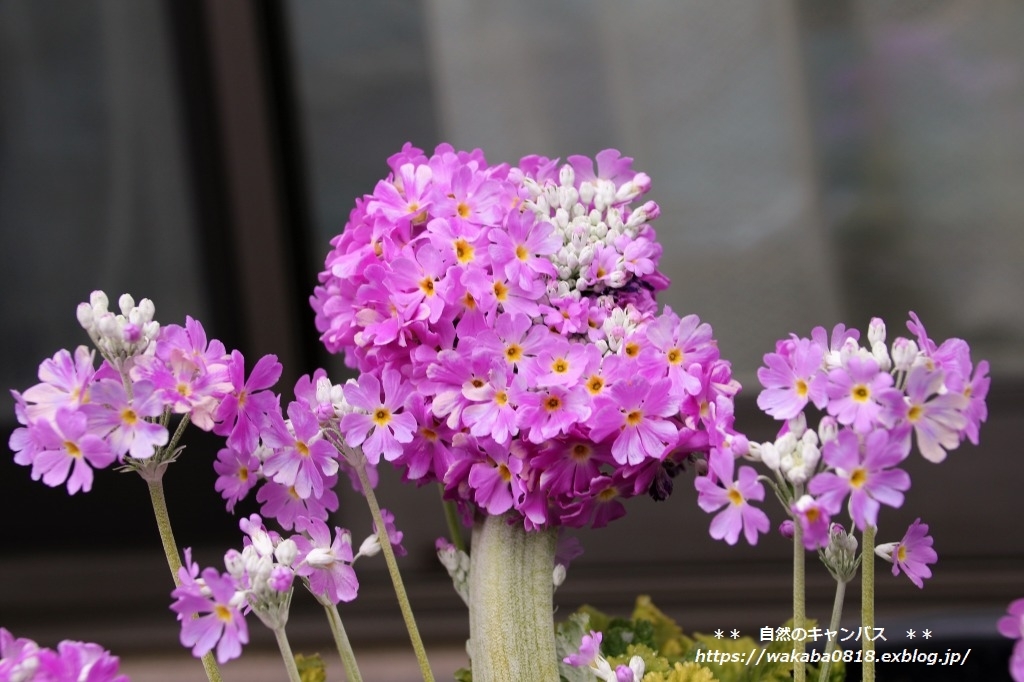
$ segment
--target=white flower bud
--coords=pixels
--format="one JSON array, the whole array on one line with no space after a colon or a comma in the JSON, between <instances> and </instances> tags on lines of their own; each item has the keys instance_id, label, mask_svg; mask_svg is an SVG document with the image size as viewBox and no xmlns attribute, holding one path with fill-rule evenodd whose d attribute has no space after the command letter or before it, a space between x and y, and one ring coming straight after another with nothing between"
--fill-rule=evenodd
<instances>
[{"instance_id":1,"label":"white flower bud","mask_svg":"<svg viewBox=\"0 0 1024 682\"><path fill-rule=\"evenodd\" d=\"M592 204L596 191L596 189L592 182L586 181L580 184L579 195L581 203L588 205Z\"/></svg>"},{"instance_id":2,"label":"white flower bud","mask_svg":"<svg viewBox=\"0 0 1024 682\"><path fill-rule=\"evenodd\" d=\"M879 366L880 370L887 372L891 370L892 366L892 361L889 355L887 346L882 342L877 342L872 345L871 352L872 356Z\"/></svg>"},{"instance_id":3,"label":"white flower bud","mask_svg":"<svg viewBox=\"0 0 1024 682\"><path fill-rule=\"evenodd\" d=\"M292 539L288 539L282 540L274 550L274 555L278 562L285 566L291 566L294 562L297 556L298 551L296 543Z\"/></svg>"},{"instance_id":4,"label":"white flower bud","mask_svg":"<svg viewBox=\"0 0 1024 682\"><path fill-rule=\"evenodd\" d=\"M553 573L553 584L555 588L559 587L560 585L564 583L566 576L566 570L565 566L561 564L557 564L554 568Z\"/></svg>"},{"instance_id":5,"label":"white flower bud","mask_svg":"<svg viewBox=\"0 0 1024 682\"><path fill-rule=\"evenodd\" d=\"M365 556L367 557L374 556L381 551L381 545L377 535L374 534L367 537L362 543L358 552L358 556Z\"/></svg>"},{"instance_id":6,"label":"white flower bud","mask_svg":"<svg viewBox=\"0 0 1024 682\"><path fill-rule=\"evenodd\" d=\"M82 328L88 332L92 332L94 328L95 324L92 307L87 303L84 302L79 304L76 310L77 319Z\"/></svg>"},{"instance_id":7,"label":"white flower bud","mask_svg":"<svg viewBox=\"0 0 1024 682\"><path fill-rule=\"evenodd\" d=\"M875 317L870 320L868 331L868 338L869 344L872 348L877 344L884 344L886 337L886 329L884 321L879 318Z\"/></svg>"},{"instance_id":8,"label":"white flower bud","mask_svg":"<svg viewBox=\"0 0 1024 682\"><path fill-rule=\"evenodd\" d=\"M819 442L823 445L833 440L837 437L839 429L838 423L832 416L827 416L822 418L819 424L818 430Z\"/></svg>"},{"instance_id":9,"label":"white flower bud","mask_svg":"<svg viewBox=\"0 0 1024 682\"><path fill-rule=\"evenodd\" d=\"M99 289L91 293L90 298L90 303L96 313L108 312L109 301L105 293Z\"/></svg>"},{"instance_id":10,"label":"white flower bud","mask_svg":"<svg viewBox=\"0 0 1024 682\"><path fill-rule=\"evenodd\" d=\"M238 578L244 575L246 570L244 556L236 550L232 549L225 554L224 559L225 567L228 573L233 577Z\"/></svg>"},{"instance_id":11,"label":"white flower bud","mask_svg":"<svg viewBox=\"0 0 1024 682\"><path fill-rule=\"evenodd\" d=\"M118 301L121 312L126 318L130 316L132 309L135 308L135 302L133 298L130 294L125 293L121 295Z\"/></svg>"},{"instance_id":12,"label":"white flower bud","mask_svg":"<svg viewBox=\"0 0 1024 682\"><path fill-rule=\"evenodd\" d=\"M918 347L915 341L901 337L899 337L894 340L892 348L892 356L894 367L897 371L906 372L912 367L919 353Z\"/></svg>"},{"instance_id":13,"label":"white flower bud","mask_svg":"<svg viewBox=\"0 0 1024 682\"><path fill-rule=\"evenodd\" d=\"M569 164L565 164L560 168L559 175L559 182L562 187L573 187L575 181L574 168Z\"/></svg>"}]
</instances>

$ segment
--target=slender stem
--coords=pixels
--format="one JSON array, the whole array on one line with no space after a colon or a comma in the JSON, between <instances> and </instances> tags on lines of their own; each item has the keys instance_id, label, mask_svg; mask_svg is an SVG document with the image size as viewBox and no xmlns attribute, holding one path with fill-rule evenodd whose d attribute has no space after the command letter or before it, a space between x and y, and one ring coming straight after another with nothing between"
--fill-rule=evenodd
<instances>
[{"instance_id":1,"label":"slender stem","mask_svg":"<svg viewBox=\"0 0 1024 682\"><path fill-rule=\"evenodd\" d=\"M293 653L286 635L284 627L280 627L273 630L288 674L289 682L302 682Z\"/></svg>"},{"instance_id":2,"label":"slender stem","mask_svg":"<svg viewBox=\"0 0 1024 682\"><path fill-rule=\"evenodd\" d=\"M341 660L346 673L346 681L351 682L363 682L352 647L345 630L336 604L330 603L324 606Z\"/></svg>"},{"instance_id":3,"label":"slender stem","mask_svg":"<svg viewBox=\"0 0 1024 682\"><path fill-rule=\"evenodd\" d=\"M365 461L360 461L355 465L363 491L370 508L377 530L378 537L388 568L396 595L424 681L433 682L434 678L415 620L398 567L380 508L366 472Z\"/></svg>"},{"instance_id":4,"label":"slender stem","mask_svg":"<svg viewBox=\"0 0 1024 682\"><path fill-rule=\"evenodd\" d=\"M164 449L164 453L168 455L173 455L175 448L186 428L190 422L190 416L186 413L182 418L168 444Z\"/></svg>"},{"instance_id":5,"label":"slender stem","mask_svg":"<svg viewBox=\"0 0 1024 682\"><path fill-rule=\"evenodd\" d=\"M466 551L466 545L462 531L461 521L458 516L458 512L456 504L452 501L443 499L444 490L443 486L439 486L439 490L442 496L442 503L444 508L446 521L453 546L458 550L464 552Z\"/></svg>"},{"instance_id":6,"label":"slender stem","mask_svg":"<svg viewBox=\"0 0 1024 682\"><path fill-rule=\"evenodd\" d=\"M162 481L162 475L145 479L148 487L159 533L167 562L175 587L180 586L178 573L182 565L179 553L173 533L166 504ZM222 677L212 652L208 652L201 659L209 682L222 682Z\"/></svg>"},{"instance_id":7,"label":"slender stem","mask_svg":"<svg viewBox=\"0 0 1024 682\"><path fill-rule=\"evenodd\" d=\"M549 681L559 679L553 618L553 575L556 538L553 530L526 532L521 520L511 523L507 515L486 517L475 525L473 532L470 575L470 636L469 649L474 680L485 682Z\"/></svg>"},{"instance_id":8,"label":"slender stem","mask_svg":"<svg viewBox=\"0 0 1024 682\"><path fill-rule=\"evenodd\" d=\"M862 543L862 562L861 566L862 578L861 604L862 649L863 653L862 682L874 682L875 678L874 655L874 603L875 599L874 588L874 556L876 527L869 525L863 530Z\"/></svg>"},{"instance_id":9,"label":"slender stem","mask_svg":"<svg viewBox=\"0 0 1024 682\"><path fill-rule=\"evenodd\" d=\"M829 632L838 632L840 624L845 597L846 581L841 580L837 580L836 590L831 618L829 628ZM837 638L830 635L825 651L825 656L820 669L819 682L827 682L831 665L831 653L836 650L837 642Z\"/></svg>"},{"instance_id":10,"label":"slender stem","mask_svg":"<svg viewBox=\"0 0 1024 682\"><path fill-rule=\"evenodd\" d=\"M793 552L793 629L806 629L805 594L805 550L803 540L803 528L798 520L794 524ZM800 655L794 665L794 682L806 682L806 667ZM798 654L803 654L805 646L804 640L792 642Z\"/></svg>"}]
</instances>

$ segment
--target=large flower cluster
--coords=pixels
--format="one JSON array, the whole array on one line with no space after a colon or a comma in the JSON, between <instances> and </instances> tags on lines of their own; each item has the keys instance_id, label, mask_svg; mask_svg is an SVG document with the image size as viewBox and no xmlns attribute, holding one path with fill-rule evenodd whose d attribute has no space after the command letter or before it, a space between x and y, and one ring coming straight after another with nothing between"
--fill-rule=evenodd
<instances>
[{"instance_id":1,"label":"large flower cluster","mask_svg":"<svg viewBox=\"0 0 1024 682\"><path fill-rule=\"evenodd\" d=\"M358 202L327 260L311 302L323 343L362 373L357 384L344 389L347 400L359 412L342 423L349 445L360 445L372 464L382 457L402 468L407 480L443 482L449 498L492 515L514 511L529 529L548 525L601 526L624 513L619 499L647 492L664 497L688 453L716 448L733 453L746 447L732 429L732 399L738 388L707 326L692 315L681 318L668 309L658 316L654 296L668 281L657 269L661 250L650 222L660 213L655 202L638 203L651 181L615 150L604 150L595 160L574 155L565 163L533 155L515 167L488 164L480 151L460 152L441 144L430 157L409 145L388 160L392 173Z\"/></svg>"},{"instance_id":2,"label":"large flower cluster","mask_svg":"<svg viewBox=\"0 0 1024 682\"><path fill-rule=\"evenodd\" d=\"M911 483L909 475L899 467L915 444L926 460L940 462L965 439L977 444L979 427L987 415L985 401L989 383L987 362L972 363L967 342L953 338L938 345L929 338L918 317L912 312L907 326L915 338L898 337L887 346L885 324L877 318L871 321L866 346L859 343L859 332L838 324L830 335L819 326L808 339L794 335L777 343L775 352L766 355L758 376L764 388L758 398L758 406L772 417L785 422L775 442L751 443L748 456L771 470L778 489L790 505L790 514L801 526L807 548L825 548L830 542L830 518L847 509L857 530L876 525L881 504L899 508ZM734 463L726 453L712 452L708 476L696 479L700 505L707 511L721 510L712 524L712 536L735 543L742 529L751 543L768 528L767 517L749 503L763 499L764 489L750 466L739 467L739 476L733 480ZM931 575L924 563L936 561L926 529L918 520L901 543L888 544L886 557L920 586L922 578ZM817 428L809 428L812 407L820 417Z\"/></svg>"},{"instance_id":3,"label":"large flower cluster","mask_svg":"<svg viewBox=\"0 0 1024 682\"><path fill-rule=\"evenodd\" d=\"M0 680L14 682L129 682L128 676L118 673L119 659L97 644L66 640L59 643L56 650L40 648L36 642L26 638L16 638L7 629L0 627Z\"/></svg>"}]
</instances>

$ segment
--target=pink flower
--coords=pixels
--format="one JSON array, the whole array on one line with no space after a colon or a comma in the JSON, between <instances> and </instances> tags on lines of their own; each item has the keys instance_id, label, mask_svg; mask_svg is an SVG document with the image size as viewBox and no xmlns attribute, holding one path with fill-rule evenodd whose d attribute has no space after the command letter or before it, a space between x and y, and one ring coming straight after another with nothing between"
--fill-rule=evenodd
<instances>
[{"instance_id":1,"label":"pink flower","mask_svg":"<svg viewBox=\"0 0 1024 682\"><path fill-rule=\"evenodd\" d=\"M133 397L129 398L121 382L114 380L102 380L93 387L93 401L82 408L89 417L89 425L92 432L103 435L116 455L120 458L129 455L137 460L151 457L156 449L168 443L168 433L165 427L147 419L161 416L164 406L152 383L145 381L137 381L132 385Z\"/></svg>"},{"instance_id":2,"label":"pink flower","mask_svg":"<svg viewBox=\"0 0 1024 682\"><path fill-rule=\"evenodd\" d=\"M56 652L45 648L39 652L39 667L33 680L52 680L56 682L130 682L126 675L118 674L120 660L97 644L65 640L59 643Z\"/></svg>"},{"instance_id":3,"label":"pink flower","mask_svg":"<svg viewBox=\"0 0 1024 682\"><path fill-rule=\"evenodd\" d=\"M213 429L216 434L228 437L227 442L228 446L247 453L253 452L258 444L260 429L267 419L267 414L275 410L280 402L278 396L269 390L280 378L282 366L274 355L267 355L258 360L247 381L244 376L244 356L237 349L231 353L231 361L228 367L232 390L225 394L213 416L218 423Z\"/></svg>"},{"instance_id":4,"label":"pink flower","mask_svg":"<svg viewBox=\"0 0 1024 682\"><path fill-rule=\"evenodd\" d=\"M791 512L800 523L803 533L803 540L805 547L809 550L823 548L828 545L830 538L831 517L828 509L810 495L804 495L791 505Z\"/></svg>"},{"instance_id":5,"label":"pink flower","mask_svg":"<svg viewBox=\"0 0 1024 682\"><path fill-rule=\"evenodd\" d=\"M821 346L811 340L794 337L789 340L780 341L777 345L777 352L764 355L766 366L759 369L757 375L765 389L758 396L757 403L759 408L776 419L787 420L796 417L810 401L819 409L824 407L828 399L826 391L826 376L822 371L824 352Z\"/></svg>"},{"instance_id":6,"label":"pink flower","mask_svg":"<svg viewBox=\"0 0 1024 682\"><path fill-rule=\"evenodd\" d=\"M1007 615L999 619L997 626L1000 634L1011 639L1017 640L1014 645L1009 667L1012 678L1016 682L1024 682L1024 599L1017 599L1009 605Z\"/></svg>"},{"instance_id":7,"label":"pink flower","mask_svg":"<svg viewBox=\"0 0 1024 682\"><path fill-rule=\"evenodd\" d=\"M850 429L843 429L834 440L827 441L822 450L823 459L835 471L823 471L812 478L807 489L833 514L839 513L848 494L850 513L857 527L862 530L868 525L876 526L880 504L896 507L902 506L904 498L903 492L910 488L910 477L904 470L893 468L905 459L907 454L901 443L902 437L879 428L862 437Z\"/></svg>"},{"instance_id":8,"label":"pink flower","mask_svg":"<svg viewBox=\"0 0 1024 682\"><path fill-rule=\"evenodd\" d=\"M41 383L26 389L22 395L26 403L26 413L29 420L44 419L51 419L60 407L65 406L77 409L81 405L89 402L90 385L96 372L93 366L94 354L85 346L78 346L73 357L67 350L60 350L52 358L44 360L39 366L38 375Z\"/></svg>"},{"instance_id":9,"label":"pink flower","mask_svg":"<svg viewBox=\"0 0 1024 682\"><path fill-rule=\"evenodd\" d=\"M829 372L827 391L829 401L827 407L828 413L836 417L840 424L852 426L857 433L866 433L876 426L882 424L882 402L893 385L893 377L887 372L881 371L876 361L872 358L853 354L846 360L845 364Z\"/></svg>"},{"instance_id":10,"label":"pink flower","mask_svg":"<svg viewBox=\"0 0 1024 682\"><path fill-rule=\"evenodd\" d=\"M237 590L231 575L218 573L214 568L203 569L201 582L176 588L171 595L176 599L170 608L177 613L182 626L180 640L183 646L192 647L193 656L200 658L216 647L218 662L222 664L240 656L242 645L248 643L248 629L241 609L245 603L245 594Z\"/></svg>"},{"instance_id":11,"label":"pink flower","mask_svg":"<svg viewBox=\"0 0 1024 682\"><path fill-rule=\"evenodd\" d=\"M894 412L912 425L919 450L924 458L935 463L945 460L948 451L958 447L961 440L960 434L968 424L964 412L968 406L969 399L961 393L939 393L943 387L943 372L939 370L930 371L924 364L911 368L906 381L906 399L901 401L896 395L888 400ZM906 448L909 449L910 432L906 431Z\"/></svg>"},{"instance_id":12,"label":"pink flower","mask_svg":"<svg viewBox=\"0 0 1024 682\"><path fill-rule=\"evenodd\" d=\"M923 588L923 580L931 577L932 573L928 565L936 562L938 557L933 547L933 538L928 534L929 526L920 522L920 517L911 524L901 542L882 545L876 548L876 553L893 563L893 576L898 575L902 571L918 588Z\"/></svg>"},{"instance_id":13,"label":"pink flower","mask_svg":"<svg viewBox=\"0 0 1024 682\"><path fill-rule=\"evenodd\" d=\"M327 525L318 518L299 517L295 527L306 534L293 537L299 551L296 574L308 579L310 592L319 598L335 604L343 601L348 602L356 598L358 590L358 580L351 564L353 557L350 532L336 527L333 540Z\"/></svg>"},{"instance_id":14,"label":"pink flower","mask_svg":"<svg viewBox=\"0 0 1024 682\"><path fill-rule=\"evenodd\" d=\"M758 533L767 533L771 525L767 516L762 510L750 505L749 501L760 501L764 499L764 487L757 479L757 473L751 466L740 467L738 480L733 481L735 458L730 454L713 451L708 461L709 471L707 476L700 476L695 479L695 486L698 492L698 505L705 511L710 513L725 507L713 519L710 529L711 538L725 541L731 545L736 543L742 530L748 543L755 546Z\"/></svg>"},{"instance_id":15,"label":"pink flower","mask_svg":"<svg viewBox=\"0 0 1024 682\"><path fill-rule=\"evenodd\" d=\"M278 412L271 412L267 427L262 434L264 443L275 451L263 463L264 475L285 486L293 487L300 498L321 497L325 489L325 478L334 476L338 470L335 448L322 436L318 420L305 403L294 401L288 405L289 427Z\"/></svg>"},{"instance_id":16,"label":"pink flower","mask_svg":"<svg viewBox=\"0 0 1024 682\"><path fill-rule=\"evenodd\" d=\"M612 455L617 463L625 465L636 465L648 458L661 460L677 440L680 431L668 418L678 413L679 398L673 394L671 380L665 379L652 383L641 380L616 383L607 394L595 400L596 407L591 426L591 437L600 442L613 433L617 434L611 448Z\"/></svg>"},{"instance_id":17,"label":"pink flower","mask_svg":"<svg viewBox=\"0 0 1024 682\"><path fill-rule=\"evenodd\" d=\"M244 454L232 448L228 447L220 450L214 463L214 468L218 476L214 487L227 502L227 511L233 512L236 503L247 496L248 492L258 483L259 477L260 460L253 454Z\"/></svg>"},{"instance_id":18,"label":"pink flower","mask_svg":"<svg viewBox=\"0 0 1024 682\"><path fill-rule=\"evenodd\" d=\"M33 444L32 469L31 475L34 480L41 479L48 486L55 487L66 482L69 495L79 491L90 492L93 480L93 468L105 468L114 461L115 455L107 442L88 430L86 415L61 406L57 411L53 422L41 420L26 429L18 429L15 433L27 430L28 438ZM17 456L15 460L28 465L29 461L19 461ZM12 448L16 438L12 434Z\"/></svg>"},{"instance_id":19,"label":"pink flower","mask_svg":"<svg viewBox=\"0 0 1024 682\"><path fill-rule=\"evenodd\" d=\"M385 369L383 373L383 397L381 397L382 384L374 375L366 373L359 376L358 383L347 383L344 388L345 399L354 407L364 411L344 415L340 426L350 447L361 447L369 463L376 465L382 455L390 462L402 454L402 444L411 442L416 426L416 419L407 412L403 411L406 398L411 394L411 387L403 382L398 370Z\"/></svg>"}]
</instances>

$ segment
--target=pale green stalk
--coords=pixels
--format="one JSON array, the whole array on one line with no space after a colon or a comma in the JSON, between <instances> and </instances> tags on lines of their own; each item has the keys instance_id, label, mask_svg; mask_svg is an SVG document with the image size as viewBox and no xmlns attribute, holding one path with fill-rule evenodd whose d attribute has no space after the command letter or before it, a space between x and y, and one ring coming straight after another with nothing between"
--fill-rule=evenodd
<instances>
[{"instance_id":1,"label":"pale green stalk","mask_svg":"<svg viewBox=\"0 0 1024 682\"><path fill-rule=\"evenodd\" d=\"M176 587L180 585L178 574L182 564L171 526L162 483L162 478L164 467L160 466L155 471L144 477L147 484L166 560ZM222 677L212 652L208 652L201 659L209 682L222 682Z\"/></svg>"},{"instance_id":2,"label":"pale green stalk","mask_svg":"<svg viewBox=\"0 0 1024 682\"><path fill-rule=\"evenodd\" d=\"M526 532L521 520L511 523L507 516L488 516L473 528L470 576L470 638L469 648L474 682L519 682L525 680L547 681L559 679L553 620L553 575L556 538L553 530Z\"/></svg>"},{"instance_id":3,"label":"pale green stalk","mask_svg":"<svg viewBox=\"0 0 1024 682\"><path fill-rule=\"evenodd\" d=\"M288 674L289 682L302 682L293 653L286 635L284 627L273 628L273 630L278 645Z\"/></svg>"},{"instance_id":4,"label":"pale green stalk","mask_svg":"<svg viewBox=\"0 0 1024 682\"><path fill-rule=\"evenodd\" d=\"M861 570L862 574L861 617L863 662L862 667L862 682L874 682L875 678L874 655L874 604L875 600L874 579L875 574L874 567L875 534L877 529L869 524L864 530L862 536L863 545Z\"/></svg>"},{"instance_id":5,"label":"pale green stalk","mask_svg":"<svg viewBox=\"0 0 1024 682\"><path fill-rule=\"evenodd\" d=\"M845 598L846 581L836 579L837 584L830 624L828 632L838 632ZM828 678L831 666L831 655L837 646L837 637L829 637L825 652L825 656L820 669L819 682L826 682Z\"/></svg>"},{"instance_id":6,"label":"pale green stalk","mask_svg":"<svg viewBox=\"0 0 1024 682\"><path fill-rule=\"evenodd\" d=\"M377 529L377 533L403 617L424 681L433 682L434 678L412 611L398 567L380 508L366 472L365 461L357 461L354 466L358 473L359 479Z\"/></svg>"},{"instance_id":7,"label":"pale green stalk","mask_svg":"<svg viewBox=\"0 0 1024 682\"><path fill-rule=\"evenodd\" d=\"M803 543L803 529L799 521L794 521L793 550L793 629L806 629L805 594L805 549ZM806 682L806 664L797 656L798 660L794 662L794 682ZM804 653L805 645L803 640L797 641L793 640L794 648L798 654Z\"/></svg>"},{"instance_id":8,"label":"pale green stalk","mask_svg":"<svg viewBox=\"0 0 1024 682\"><path fill-rule=\"evenodd\" d=\"M442 496L442 502L445 513L446 521L451 539L452 544L458 551L467 552L465 541L463 537L461 521L458 516L458 512L456 504L452 501L443 499L444 490L443 486L439 486L439 490Z\"/></svg>"},{"instance_id":9,"label":"pale green stalk","mask_svg":"<svg viewBox=\"0 0 1024 682\"><path fill-rule=\"evenodd\" d=\"M350 641L344 628L336 603L323 603L324 606L346 675L347 682L363 682Z\"/></svg>"}]
</instances>

